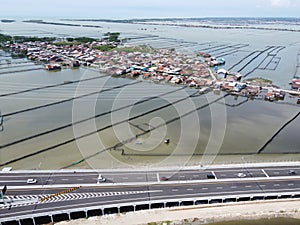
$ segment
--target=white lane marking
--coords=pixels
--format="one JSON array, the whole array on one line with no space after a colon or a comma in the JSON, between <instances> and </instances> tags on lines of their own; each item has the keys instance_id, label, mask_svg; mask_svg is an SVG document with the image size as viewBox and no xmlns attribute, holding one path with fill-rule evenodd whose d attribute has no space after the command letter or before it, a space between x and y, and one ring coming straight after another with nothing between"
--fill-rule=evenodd
<instances>
[{"instance_id":1,"label":"white lane marking","mask_svg":"<svg viewBox=\"0 0 300 225\"><path fill-rule=\"evenodd\" d=\"M242 170L246 170L243 168L238 168L236 169L226 169L222 170L218 169L214 169L215 172L219 172L222 173L227 172L231 173L234 172L232 173L239 172ZM260 169L255 168L248 168L247 171L253 171L258 172L256 171Z\"/></svg>"},{"instance_id":2,"label":"white lane marking","mask_svg":"<svg viewBox=\"0 0 300 225\"><path fill-rule=\"evenodd\" d=\"M218 190L219 188L219 190L224 188L222 187L217 187Z\"/></svg>"},{"instance_id":3,"label":"white lane marking","mask_svg":"<svg viewBox=\"0 0 300 225\"><path fill-rule=\"evenodd\" d=\"M267 186L262 184L259 186L263 187Z\"/></svg>"},{"instance_id":4,"label":"white lane marking","mask_svg":"<svg viewBox=\"0 0 300 225\"><path fill-rule=\"evenodd\" d=\"M62 179L60 180L66 181L70 180L68 179Z\"/></svg>"},{"instance_id":5,"label":"white lane marking","mask_svg":"<svg viewBox=\"0 0 300 225\"><path fill-rule=\"evenodd\" d=\"M83 179L76 179L79 181L85 180Z\"/></svg>"},{"instance_id":6,"label":"white lane marking","mask_svg":"<svg viewBox=\"0 0 300 225\"><path fill-rule=\"evenodd\" d=\"M123 177L124 180L128 180L130 178L126 177Z\"/></svg>"},{"instance_id":7,"label":"white lane marking","mask_svg":"<svg viewBox=\"0 0 300 225\"><path fill-rule=\"evenodd\" d=\"M206 187L202 188L204 190L208 190L208 188L204 188Z\"/></svg>"},{"instance_id":8,"label":"white lane marking","mask_svg":"<svg viewBox=\"0 0 300 225\"><path fill-rule=\"evenodd\" d=\"M193 189L189 188L191 189L187 189L187 191L193 191Z\"/></svg>"},{"instance_id":9,"label":"white lane marking","mask_svg":"<svg viewBox=\"0 0 300 225\"><path fill-rule=\"evenodd\" d=\"M280 172L273 172L273 174L277 174L276 175L280 174Z\"/></svg>"},{"instance_id":10,"label":"white lane marking","mask_svg":"<svg viewBox=\"0 0 300 225\"><path fill-rule=\"evenodd\" d=\"M295 186L293 185L295 184L292 183L288 184L288 186Z\"/></svg>"},{"instance_id":11,"label":"white lane marking","mask_svg":"<svg viewBox=\"0 0 300 225\"><path fill-rule=\"evenodd\" d=\"M253 186L247 185L249 186L244 186L247 188L251 188Z\"/></svg>"},{"instance_id":12,"label":"white lane marking","mask_svg":"<svg viewBox=\"0 0 300 225\"><path fill-rule=\"evenodd\" d=\"M132 195L151 193L163 192L163 190L152 190L150 191L139 191L117 192L108 192L86 193L71 193L60 195L44 201L42 202L41 203L40 198L48 196L50 196L50 194L44 195L33 195L11 196L5 196L5 199L12 201L12 207L18 207L32 205L49 203L54 202L69 201L79 199L86 199L93 198L98 197L96 198L102 197L109 196ZM0 209L8 208L10 206L6 204L2 206L0 206Z\"/></svg>"},{"instance_id":13,"label":"white lane marking","mask_svg":"<svg viewBox=\"0 0 300 225\"><path fill-rule=\"evenodd\" d=\"M27 180L6 180L4 181L0 180L0 183L8 183L15 182L13 183L21 182L25 182L26 184Z\"/></svg>"},{"instance_id":14,"label":"white lane marking","mask_svg":"<svg viewBox=\"0 0 300 225\"><path fill-rule=\"evenodd\" d=\"M262 173L263 172L266 177L270 177L269 176L264 169L261 169Z\"/></svg>"},{"instance_id":15,"label":"white lane marking","mask_svg":"<svg viewBox=\"0 0 300 225\"><path fill-rule=\"evenodd\" d=\"M179 190L177 189L172 189L173 192L177 192Z\"/></svg>"},{"instance_id":16,"label":"white lane marking","mask_svg":"<svg viewBox=\"0 0 300 225\"><path fill-rule=\"evenodd\" d=\"M199 177L199 175L193 175L193 177Z\"/></svg>"},{"instance_id":17,"label":"white lane marking","mask_svg":"<svg viewBox=\"0 0 300 225\"><path fill-rule=\"evenodd\" d=\"M279 186L281 185L279 184L274 184L274 186L278 187Z\"/></svg>"},{"instance_id":18,"label":"white lane marking","mask_svg":"<svg viewBox=\"0 0 300 225\"><path fill-rule=\"evenodd\" d=\"M237 186L233 186L230 188L234 189L238 187Z\"/></svg>"},{"instance_id":19,"label":"white lane marking","mask_svg":"<svg viewBox=\"0 0 300 225\"><path fill-rule=\"evenodd\" d=\"M214 172L215 171L211 171L212 175L213 174L215 178L216 181L217 179L217 178Z\"/></svg>"},{"instance_id":20,"label":"white lane marking","mask_svg":"<svg viewBox=\"0 0 300 225\"><path fill-rule=\"evenodd\" d=\"M181 178L185 178L185 176L181 176L183 175L179 176Z\"/></svg>"}]
</instances>

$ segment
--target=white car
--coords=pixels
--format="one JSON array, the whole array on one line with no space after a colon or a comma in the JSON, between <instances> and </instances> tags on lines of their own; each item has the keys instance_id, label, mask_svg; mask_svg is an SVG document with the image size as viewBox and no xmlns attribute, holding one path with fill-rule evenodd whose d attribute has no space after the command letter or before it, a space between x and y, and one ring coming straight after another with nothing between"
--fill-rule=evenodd
<instances>
[{"instance_id":1,"label":"white car","mask_svg":"<svg viewBox=\"0 0 300 225\"><path fill-rule=\"evenodd\" d=\"M107 178L103 177L100 173L97 179L97 183L101 183L106 181L106 179Z\"/></svg>"},{"instance_id":2,"label":"white car","mask_svg":"<svg viewBox=\"0 0 300 225\"><path fill-rule=\"evenodd\" d=\"M241 178L247 177L246 176L246 174L242 173L238 173L237 176Z\"/></svg>"},{"instance_id":3,"label":"white car","mask_svg":"<svg viewBox=\"0 0 300 225\"><path fill-rule=\"evenodd\" d=\"M33 184L37 183L37 180L35 179L29 178L31 179L27 179L27 184Z\"/></svg>"}]
</instances>

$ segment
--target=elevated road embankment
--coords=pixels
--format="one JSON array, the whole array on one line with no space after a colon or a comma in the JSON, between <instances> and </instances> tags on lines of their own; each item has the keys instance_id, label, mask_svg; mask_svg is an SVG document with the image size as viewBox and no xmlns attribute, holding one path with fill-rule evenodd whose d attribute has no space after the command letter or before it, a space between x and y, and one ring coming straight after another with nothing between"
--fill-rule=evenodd
<instances>
[{"instance_id":1,"label":"elevated road embankment","mask_svg":"<svg viewBox=\"0 0 300 225\"><path fill-rule=\"evenodd\" d=\"M62 171L23 171L1 172L0 177L1 185L7 185L7 190L3 198L4 202L0 206L0 220L1 224L40 224L59 221L107 214L167 207L246 201L275 199L300 197L300 165L295 163L290 165L274 165L256 166L224 166L203 168L199 167L189 167L177 171L165 169L152 169L147 171L137 170L94 170ZM32 179L38 182L34 184L27 184L27 179ZM99 183L99 174L107 180Z\"/></svg>"}]
</instances>

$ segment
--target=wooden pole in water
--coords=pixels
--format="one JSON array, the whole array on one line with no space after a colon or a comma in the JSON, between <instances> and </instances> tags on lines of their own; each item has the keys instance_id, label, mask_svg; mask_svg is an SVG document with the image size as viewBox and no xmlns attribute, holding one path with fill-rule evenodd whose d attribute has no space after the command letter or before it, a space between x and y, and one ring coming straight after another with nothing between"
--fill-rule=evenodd
<instances>
[{"instance_id":1,"label":"wooden pole in water","mask_svg":"<svg viewBox=\"0 0 300 225\"><path fill-rule=\"evenodd\" d=\"M3 122L3 118L0 110L0 125L1 127Z\"/></svg>"}]
</instances>

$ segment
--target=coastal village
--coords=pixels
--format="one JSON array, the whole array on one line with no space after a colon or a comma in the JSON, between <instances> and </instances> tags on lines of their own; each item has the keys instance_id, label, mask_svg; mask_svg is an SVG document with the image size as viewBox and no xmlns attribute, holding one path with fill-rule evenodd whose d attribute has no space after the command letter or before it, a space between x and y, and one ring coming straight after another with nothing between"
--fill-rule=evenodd
<instances>
[{"instance_id":1,"label":"coastal village","mask_svg":"<svg viewBox=\"0 0 300 225\"><path fill-rule=\"evenodd\" d=\"M283 90L273 85L271 81L260 78L256 79L242 80L242 74L225 70L223 65L227 64L224 58L216 58L205 52L200 52L195 56L185 54L177 52L173 49L154 49L148 46L119 46L119 42L105 40L82 43L74 43L66 42L66 44L58 44L54 42L33 41L17 43L6 43L5 47L15 53L23 53L30 59L38 63L44 63L47 70L53 71L60 70L64 68L77 68L82 65L98 69L113 76L124 76L134 78L140 77L157 82L163 82L178 85L185 85L194 88L199 88L199 92L203 94L210 91L214 91L217 95L221 91L226 91L236 95L245 96L262 99L270 101L280 100L284 100L287 94L293 103L300 104L300 79L294 79L291 83L292 90Z\"/></svg>"}]
</instances>

